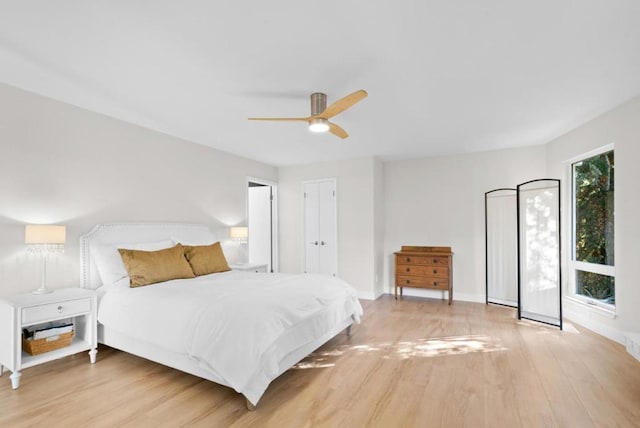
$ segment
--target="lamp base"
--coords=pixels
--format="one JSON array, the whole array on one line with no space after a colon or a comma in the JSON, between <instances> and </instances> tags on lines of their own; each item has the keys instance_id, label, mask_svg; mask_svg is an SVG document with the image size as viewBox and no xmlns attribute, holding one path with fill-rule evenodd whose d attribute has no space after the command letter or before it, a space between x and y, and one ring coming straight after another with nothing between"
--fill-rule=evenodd
<instances>
[{"instance_id":1,"label":"lamp base","mask_svg":"<svg viewBox=\"0 0 640 428\"><path fill-rule=\"evenodd\" d=\"M41 287L37 289L32 291L31 293L37 295L44 294L48 294L53 292L53 290L47 288Z\"/></svg>"}]
</instances>

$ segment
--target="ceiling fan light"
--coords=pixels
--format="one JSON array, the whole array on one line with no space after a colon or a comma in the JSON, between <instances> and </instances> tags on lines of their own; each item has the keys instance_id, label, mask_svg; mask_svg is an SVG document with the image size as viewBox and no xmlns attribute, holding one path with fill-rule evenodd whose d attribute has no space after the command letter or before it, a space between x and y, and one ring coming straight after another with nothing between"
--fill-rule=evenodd
<instances>
[{"instance_id":1,"label":"ceiling fan light","mask_svg":"<svg viewBox=\"0 0 640 428\"><path fill-rule=\"evenodd\" d=\"M316 133L327 132L329 129L329 124L327 119L317 118L313 119L311 119L309 123L309 130Z\"/></svg>"}]
</instances>

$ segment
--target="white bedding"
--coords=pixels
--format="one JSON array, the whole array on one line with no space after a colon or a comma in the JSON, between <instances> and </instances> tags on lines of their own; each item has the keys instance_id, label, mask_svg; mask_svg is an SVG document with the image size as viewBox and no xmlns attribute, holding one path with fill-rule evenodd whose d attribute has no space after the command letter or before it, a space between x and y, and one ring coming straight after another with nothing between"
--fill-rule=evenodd
<instances>
[{"instance_id":1,"label":"white bedding","mask_svg":"<svg viewBox=\"0 0 640 428\"><path fill-rule=\"evenodd\" d=\"M357 323L363 311L354 289L339 278L321 275L264 274L232 271L185 280L176 280L144 287L111 290L102 297L99 307L98 321L108 328L133 338L174 352L183 353L196 360L200 366L222 378L225 383L246 396L252 404L256 404L270 383L279 373L279 362L293 351L323 336L337 324L352 316Z\"/></svg>"}]
</instances>

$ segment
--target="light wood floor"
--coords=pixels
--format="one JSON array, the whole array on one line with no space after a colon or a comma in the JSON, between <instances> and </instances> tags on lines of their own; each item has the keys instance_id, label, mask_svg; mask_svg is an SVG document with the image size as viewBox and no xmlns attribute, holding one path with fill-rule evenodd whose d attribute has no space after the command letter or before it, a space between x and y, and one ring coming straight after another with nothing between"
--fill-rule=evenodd
<instances>
[{"instance_id":1,"label":"light wood floor","mask_svg":"<svg viewBox=\"0 0 640 428\"><path fill-rule=\"evenodd\" d=\"M640 365L620 345L567 322L565 331L527 322L517 322L515 310L497 306L459 302L449 306L441 301L411 298L398 301L386 296L374 302L364 302L365 316L361 325L354 327L351 339L341 334L272 383L254 412L247 412L243 398L232 390L106 347L101 347L96 365L90 365L84 354L24 370L19 390L11 390L7 372L0 380L0 427L36 426L41 427L166 427L189 426L216 427L520 427L561 427L640 426Z\"/></svg>"}]
</instances>

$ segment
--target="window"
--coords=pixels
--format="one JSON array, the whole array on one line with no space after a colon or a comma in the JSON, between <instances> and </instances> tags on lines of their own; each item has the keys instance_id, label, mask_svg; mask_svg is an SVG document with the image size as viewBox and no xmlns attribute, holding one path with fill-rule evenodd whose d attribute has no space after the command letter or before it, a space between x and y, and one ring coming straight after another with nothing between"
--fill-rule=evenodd
<instances>
[{"instance_id":1,"label":"window","mask_svg":"<svg viewBox=\"0 0 640 428\"><path fill-rule=\"evenodd\" d=\"M572 164L573 246L570 275L574 295L585 299L589 303L613 309L615 304L614 223L614 151L610 150L583 159Z\"/></svg>"}]
</instances>

